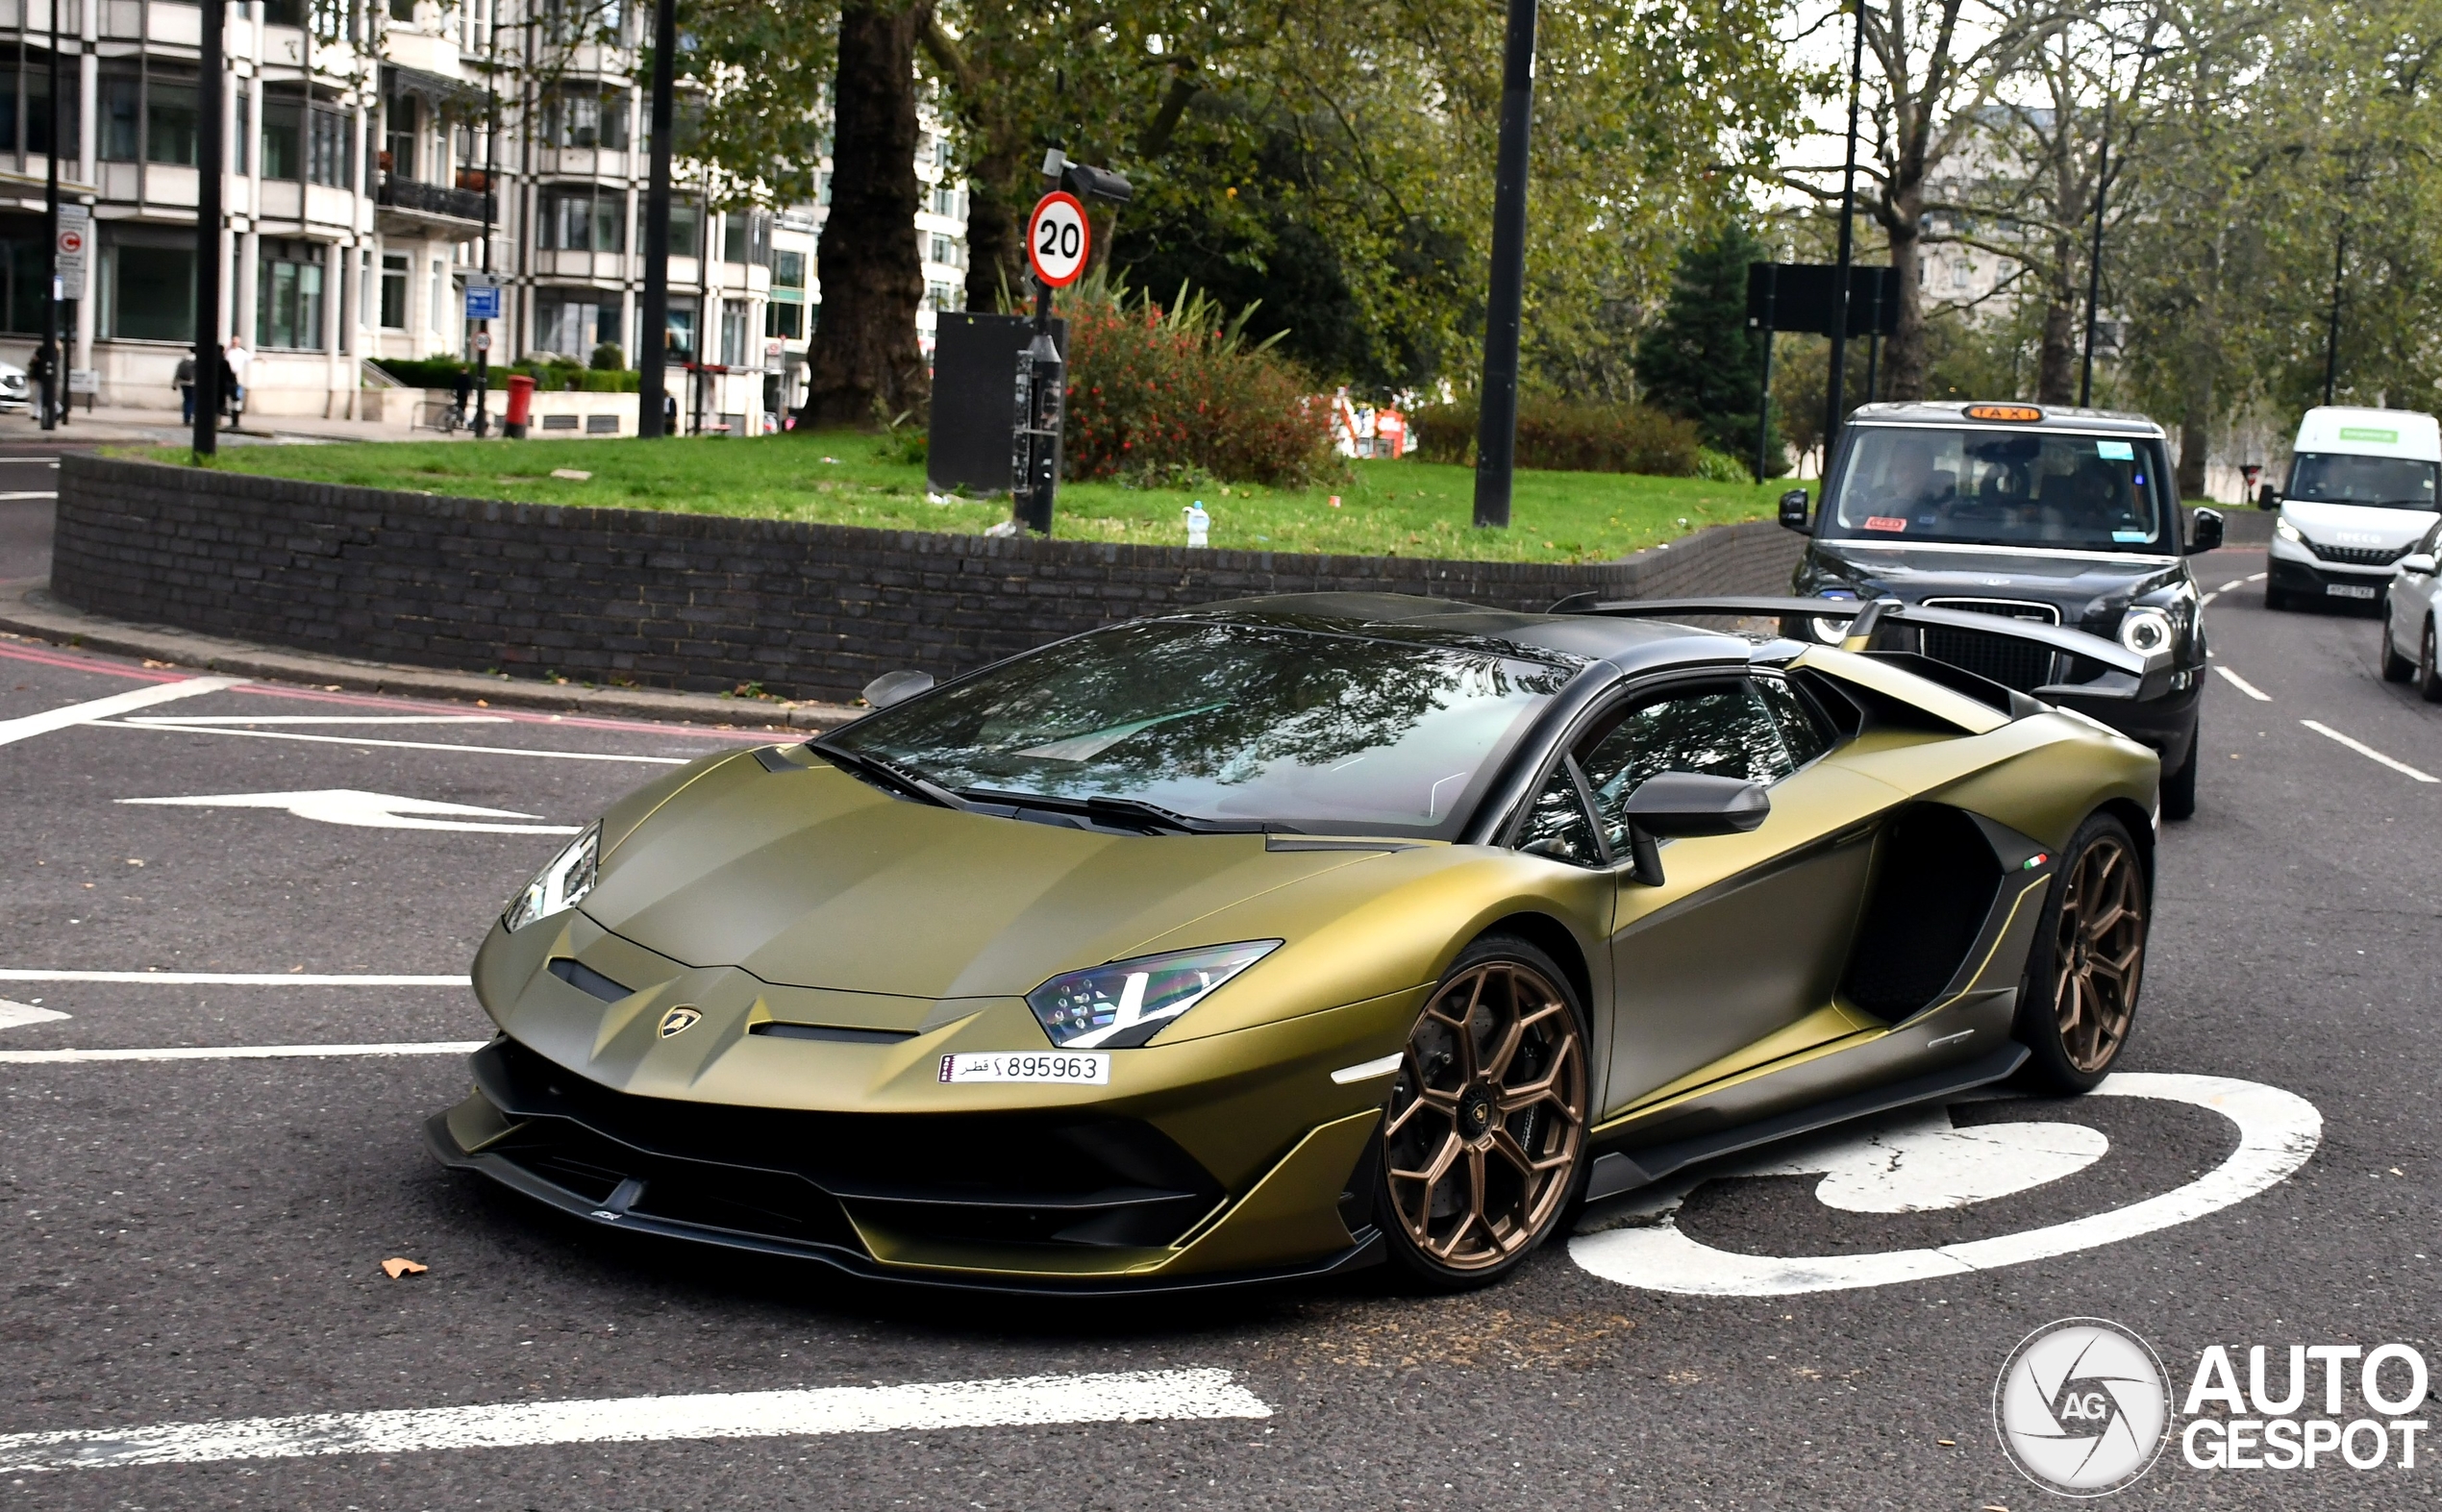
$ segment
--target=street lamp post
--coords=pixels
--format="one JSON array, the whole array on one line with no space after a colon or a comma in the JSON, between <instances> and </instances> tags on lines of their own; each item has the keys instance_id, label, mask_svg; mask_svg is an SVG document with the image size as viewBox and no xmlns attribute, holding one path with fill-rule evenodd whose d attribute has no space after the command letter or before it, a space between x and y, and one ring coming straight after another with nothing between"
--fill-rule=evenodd
<instances>
[{"instance_id":1,"label":"street lamp post","mask_svg":"<svg viewBox=\"0 0 2442 1512\"><path fill-rule=\"evenodd\" d=\"M221 247L223 177L226 155L223 127L225 78L223 0L202 0L199 80L201 87L198 138L199 160L194 359L192 450L198 457L214 455L221 404L220 374L222 356L220 330L222 265ZM58 87L52 92L52 156L55 165L58 154ZM55 17L61 0L51 0ZM58 52L56 39L53 48L55 70ZM54 247L56 256L56 200Z\"/></svg>"},{"instance_id":2,"label":"street lamp post","mask_svg":"<svg viewBox=\"0 0 2442 1512\"><path fill-rule=\"evenodd\" d=\"M1532 96L1537 19L1537 0L1508 0L1503 80L1496 161L1496 189L1472 523L1479 528L1506 528L1509 525L1514 460Z\"/></svg>"},{"instance_id":3,"label":"street lamp post","mask_svg":"<svg viewBox=\"0 0 2442 1512\"><path fill-rule=\"evenodd\" d=\"M1823 447L1824 477L1828 478L1832 454L1844 415L1845 368L1853 260L1853 227L1861 83L1864 0L1851 0L1855 15L1846 153L1838 234Z\"/></svg>"},{"instance_id":4,"label":"street lamp post","mask_svg":"<svg viewBox=\"0 0 2442 1512\"><path fill-rule=\"evenodd\" d=\"M59 15L60 0L50 0L48 133L50 145L46 157L45 209L48 247L46 258L46 299L40 363L42 373L40 429L48 433L56 428L62 381L59 341L62 280L59 265L60 210L59 193L60 120Z\"/></svg>"},{"instance_id":5,"label":"street lamp post","mask_svg":"<svg viewBox=\"0 0 2442 1512\"><path fill-rule=\"evenodd\" d=\"M638 436L649 438L662 436L666 381L670 187L674 102L675 0L658 0L655 12L654 56L650 108L649 171L644 218L644 285L635 355L638 371Z\"/></svg>"}]
</instances>

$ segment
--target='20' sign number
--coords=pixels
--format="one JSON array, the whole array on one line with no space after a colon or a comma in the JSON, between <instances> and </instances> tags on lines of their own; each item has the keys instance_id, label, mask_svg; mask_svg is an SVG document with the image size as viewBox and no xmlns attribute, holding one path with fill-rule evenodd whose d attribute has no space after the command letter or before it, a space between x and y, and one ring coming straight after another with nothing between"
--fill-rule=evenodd
<instances>
[{"instance_id":1,"label":"'20' sign number","mask_svg":"<svg viewBox=\"0 0 2442 1512\"><path fill-rule=\"evenodd\" d=\"M1084 269L1090 248L1090 228L1081 202L1065 191L1054 191L1041 198L1030 218L1026 241L1030 262L1036 277L1051 287L1064 287L1076 282Z\"/></svg>"}]
</instances>

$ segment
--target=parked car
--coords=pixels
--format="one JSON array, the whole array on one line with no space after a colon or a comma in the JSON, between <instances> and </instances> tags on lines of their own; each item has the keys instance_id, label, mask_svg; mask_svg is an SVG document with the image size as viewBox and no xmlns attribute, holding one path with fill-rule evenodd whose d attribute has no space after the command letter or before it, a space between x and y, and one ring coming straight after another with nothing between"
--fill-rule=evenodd
<instances>
[{"instance_id":1,"label":"parked car","mask_svg":"<svg viewBox=\"0 0 2442 1512\"><path fill-rule=\"evenodd\" d=\"M1754 1144L2018 1075L2060 1095L2095 1087L2131 1037L2151 919L2156 757L2110 730L1937 662L1637 620L1642 605L1534 615L1394 594L1308 594L1219 604L1094 631L945 682L895 673L866 690L877 711L810 742L706 756L617 802L511 900L474 961L473 987L501 1032L474 1057L472 1093L426 1124L436 1155L598 1227L810 1260L878 1279L1067 1296L1230 1285L1393 1263L1412 1285L1458 1290L1503 1277L1561 1229L1572 1207ZM1864 612L1971 621L2144 682L2168 675L2167 657L2052 626L1868 604Z\"/></svg>"},{"instance_id":2,"label":"parked car","mask_svg":"<svg viewBox=\"0 0 2442 1512\"><path fill-rule=\"evenodd\" d=\"M2277 510L2265 589L2266 607L2278 609L2319 601L2372 607L2390 583L2395 563L2437 522L2437 472L2442 470L2442 429L2431 415L2409 411L2324 406L2307 411L2297 434L2288 479L2278 488L2266 485L2258 507Z\"/></svg>"},{"instance_id":3,"label":"parked car","mask_svg":"<svg viewBox=\"0 0 2442 1512\"><path fill-rule=\"evenodd\" d=\"M2442 657L2437 656L2437 622L2442 622L2442 575L2437 575L2437 556L2442 556L2442 522L2435 523L2396 564L2385 598L2380 663L2382 678L2393 682L2413 682L2425 700L2442 704Z\"/></svg>"},{"instance_id":4,"label":"parked car","mask_svg":"<svg viewBox=\"0 0 2442 1512\"><path fill-rule=\"evenodd\" d=\"M2213 509L2195 510L2193 538L2184 539L2164 433L2144 416L2085 409L2049 411L2034 405L1892 403L1861 406L1843 429L1817 510L1802 489L1782 498L1781 523L1813 537L1793 575L1796 594L1817 598L1879 600L2076 628L2141 654L2170 652L2173 675L2143 698L2096 694L2091 666L2081 668L2075 656L2036 641L1995 639L1931 623L1888 629L1915 651L2108 724L2160 753L2163 817L2189 818L2196 803L2196 733L2207 658L2199 590L2186 558L2221 545L2224 518ZM1851 634L1845 620L1827 616L1813 622L1816 637L1836 644Z\"/></svg>"},{"instance_id":5,"label":"parked car","mask_svg":"<svg viewBox=\"0 0 2442 1512\"><path fill-rule=\"evenodd\" d=\"M30 379L26 369L13 363L0 361L0 413L21 412L30 408L32 393Z\"/></svg>"}]
</instances>

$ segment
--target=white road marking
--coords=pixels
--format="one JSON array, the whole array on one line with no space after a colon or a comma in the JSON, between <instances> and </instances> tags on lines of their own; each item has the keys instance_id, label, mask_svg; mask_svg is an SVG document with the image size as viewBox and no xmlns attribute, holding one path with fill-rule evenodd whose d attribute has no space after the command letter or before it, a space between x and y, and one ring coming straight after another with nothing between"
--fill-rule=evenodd
<instances>
[{"instance_id":1,"label":"white road marking","mask_svg":"<svg viewBox=\"0 0 2442 1512\"><path fill-rule=\"evenodd\" d=\"M2302 725L2380 764L2421 782L2431 783L2441 780L2394 758L2357 740L2315 720L2301 719Z\"/></svg>"},{"instance_id":2,"label":"white road marking","mask_svg":"<svg viewBox=\"0 0 2442 1512\"><path fill-rule=\"evenodd\" d=\"M1676 1227L1674 1196L1643 1226L1582 1234L1570 1241L1570 1256L1586 1271L1622 1285L1687 1295L1779 1296L1885 1285L1955 1276L2075 1253L2191 1222L2265 1191L2299 1170L2320 1146L2321 1115L2310 1103L2285 1090L2234 1078L2175 1074L2120 1073L2109 1077L2089 1095L2150 1098L2191 1103L2219 1113L2238 1128L2238 1146L2221 1165L2174 1190L2120 1208L2013 1234L1927 1249L1805 1257L1780 1257L1721 1251L1698 1242ZM1699 1176L1678 1186L1678 1197L1707 1177Z\"/></svg>"},{"instance_id":3,"label":"white road marking","mask_svg":"<svg viewBox=\"0 0 2442 1512\"><path fill-rule=\"evenodd\" d=\"M1400 1069L1404 1059L1404 1053L1394 1053L1374 1060L1335 1070L1330 1076L1334 1084L1346 1085L1388 1075Z\"/></svg>"},{"instance_id":4,"label":"white road marking","mask_svg":"<svg viewBox=\"0 0 2442 1512\"><path fill-rule=\"evenodd\" d=\"M44 499L55 499L59 496L57 490L22 490L18 491L0 491L0 502L9 502Z\"/></svg>"},{"instance_id":5,"label":"white road marking","mask_svg":"<svg viewBox=\"0 0 2442 1512\"><path fill-rule=\"evenodd\" d=\"M2242 578L2231 581L2221 585L2215 592L2227 592L2241 587L2251 580Z\"/></svg>"},{"instance_id":6,"label":"white road marking","mask_svg":"<svg viewBox=\"0 0 2442 1512\"><path fill-rule=\"evenodd\" d=\"M1827 1206L1849 1212L1903 1213L1961 1207L2009 1195L2065 1177L2100 1159L2110 1148L2106 1135L2084 1125L2049 1122L2009 1123L1954 1128L1945 1108L1935 1107L1889 1120L1858 1139L1855 1134L1835 1135L1783 1160L1740 1169L1740 1175L1824 1175L1814 1196Z\"/></svg>"},{"instance_id":7,"label":"white road marking","mask_svg":"<svg viewBox=\"0 0 2442 1512\"><path fill-rule=\"evenodd\" d=\"M282 726L306 725L391 725L505 723L514 722L500 714L441 714L437 715L356 716L267 716L246 715L131 716L121 722L132 725L231 726L273 725Z\"/></svg>"},{"instance_id":8,"label":"white road marking","mask_svg":"<svg viewBox=\"0 0 2442 1512\"><path fill-rule=\"evenodd\" d=\"M535 820L537 815L349 789L325 789L288 792L120 799L120 805L283 809L299 818L343 826L403 830L565 834L580 833L583 827L545 824L485 822ZM438 815L468 816L463 818L418 817Z\"/></svg>"},{"instance_id":9,"label":"white road marking","mask_svg":"<svg viewBox=\"0 0 2442 1512\"><path fill-rule=\"evenodd\" d=\"M103 728L178 731L368 747L429 750L464 754L503 755L528 757L663 764L682 764L694 758L518 748L497 748L451 743L409 741L206 725L164 719L140 723L110 721L97 726Z\"/></svg>"},{"instance_id":10,"label":"white road marking","mask_svg":"<svg viewBox=\"0 0 2442 1512\"><path fill-rule=\"evenodd\" d=\"M47 981L162 984L174 985L470 987L470 979L463 975L260 973L191 973L162 971L111 971L0 968L0 981Z\"/></svg>"},{"instance_id":11,"label":"white road marking","mask_svg":"<svg viewBox=\"0 0 2442 1512\"><path fill-rule=\"evenodd\" d=\"M2270 696L2226 666L2216 663L2213 668L2217 674L2244 694L2256 701L2271 702Z\"/></svg>"},{"instance_id":12,"label":"white road marking","mask_svg":"<svg viewBox=\"0 0 2442 1512\"><path fill-rule=\"evenodd\" d=\"M0 1064L85 1063L113 1061L162 1061L472 1054L488 1041L465 1041L110 1049L68 1049L38 1051L0 1051Z\"/></svg>"},{"instance_id":13,"label":"white road marking","mask_svg":"<svg viewBox=\"0 0 2442 1512\"><path fill-rule=\"evenodd\" d=\"M2200 607L2208 607L2217 599L2221 590L2215 590L2204 594L2200 600Z\"/></svg>"},{"instance_id":14,"label":"white road marking","mask_svg":"<svg viewBox=\"0 0 2442 1512\"><path fill-rule=\"evenodd\" d=\"M34 714L0 720L0 746L65 728L109 720L112 716L168 702L213 692L243 683L244 678L208 677L162 682Z\"/></svg>"},{"instance_id":15,"label":"white road marking","mask_svg":"<svg viewBox=\"0 0 2442 1512\"><path fill-rule=\"evenodd\" d=\"M2242 581L2248 582L2257 582L2265 581L2269 572L2254 574Z\"/></svg>"},{"instance_id":16,"label":"white road marking","mask_svg":"<svg viewBox=\"0 0 2442 1512\"><path fill-rule=\"evenodd\" d=\"M1188 1369L876 1386L683 1395L326 1414L0 1436L0 1473L355 1453L395 1454L428 1450L579 1444L735 1439L1098 1423L1269 1418L1273 1409L1222 1369Z\"/></svg>"},{"instance_id":17,"label":"white road marking","mask_svg":"<svg viewBox=\"0 0 2442 1512\"><path fill-rule=\"evenodd\" d=\"M0 1029L13 1028L31 1024L64 1020L70 1018L68 1014L44 1007L0 999Z\"/></svg>"}]
</instances>

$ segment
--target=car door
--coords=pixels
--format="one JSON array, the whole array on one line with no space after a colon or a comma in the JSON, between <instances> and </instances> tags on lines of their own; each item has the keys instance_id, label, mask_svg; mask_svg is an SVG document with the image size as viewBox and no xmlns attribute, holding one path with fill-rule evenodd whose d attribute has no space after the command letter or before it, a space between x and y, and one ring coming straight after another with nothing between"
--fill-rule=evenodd
<instances>
[{"instance_id":1,"label":"car door","mask_svg":"<svg viewBox=\"0 0 2442 1512\"><path fill-rule=\"evenodd\" d=\"M1698 1083L1854 1030L1832 1005L1834 990L1862 910L1877 822L1899 797L1894 789L1821 758L1835 734L1805 699L1774 674L1750 674L1673 682L1634 694L1589 730L1573 754L1606 847L1617 856L1629 851L1623 806L1639 782L1663 770L1740 777L1768 786L1773 812L1751 833L1679 839L1661 844L1663 883L1653 886L1620 866L1610 945L1614 1000L1605 1111L1614 1114L1679 1083Z\"/></svg>"}]
</instances>

